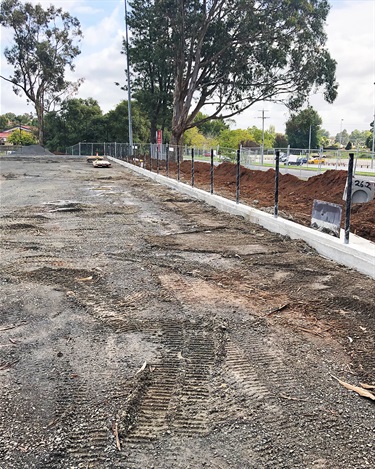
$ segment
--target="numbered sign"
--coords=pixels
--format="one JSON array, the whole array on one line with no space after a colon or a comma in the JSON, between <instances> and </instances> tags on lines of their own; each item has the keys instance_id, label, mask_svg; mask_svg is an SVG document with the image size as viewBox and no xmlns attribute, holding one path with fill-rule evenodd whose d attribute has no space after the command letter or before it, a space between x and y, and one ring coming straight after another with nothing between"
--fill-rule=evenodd
<instances>
[{"instance_id":1,"label":"numbered sign","mask_svg":"<svg viewBox=\"0 0 375 469\"><path fill-rule=\"evenodd\" d=\"M355 177L354 176L352 186L352 203L364 203L373 200L375 193L375 181L370 181ZM343 196L343 200L347 200L347 182L346 184Z\"/></svg>"}]
</instances>

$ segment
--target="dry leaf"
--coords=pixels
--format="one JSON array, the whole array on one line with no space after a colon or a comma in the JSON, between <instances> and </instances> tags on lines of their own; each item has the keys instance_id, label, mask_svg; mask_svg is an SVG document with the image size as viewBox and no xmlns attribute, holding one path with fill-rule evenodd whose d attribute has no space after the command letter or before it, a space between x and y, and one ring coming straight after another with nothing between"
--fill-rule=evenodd
<instances>
[{"instance_id":1,"label":"dry leaf","mask_svg":"<svg viewBox=\"0 0 375 469\"><path fill-rule=\"evenodd\" d=\"M340 380L341 379L339 379L332 375L333 378L335 379L343 386L347 389L355 392L363 397L366 397L375 401L375 395L365 389L364 389L361 387L355 386Z\"/></svg>"}]
</instances>

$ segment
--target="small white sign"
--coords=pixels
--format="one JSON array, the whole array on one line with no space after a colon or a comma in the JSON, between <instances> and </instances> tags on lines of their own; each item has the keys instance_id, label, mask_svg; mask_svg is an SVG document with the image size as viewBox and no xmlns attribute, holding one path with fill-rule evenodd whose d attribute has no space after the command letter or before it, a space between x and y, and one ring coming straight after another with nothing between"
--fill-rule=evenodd
<instances>
[{"instance_id":1,"label":"small white sign","mask_svg":"<svg viewBox=\"0 0 375 469\"><path fill-rule=\"evenodd\" d=\"M355 177L353 177L352 186L352 203L365 203L373 200L375 193L375 181L370 181ZM346 184L343 196L343 200L347 201L347 181Z\"/></svg>"}]
</instances>

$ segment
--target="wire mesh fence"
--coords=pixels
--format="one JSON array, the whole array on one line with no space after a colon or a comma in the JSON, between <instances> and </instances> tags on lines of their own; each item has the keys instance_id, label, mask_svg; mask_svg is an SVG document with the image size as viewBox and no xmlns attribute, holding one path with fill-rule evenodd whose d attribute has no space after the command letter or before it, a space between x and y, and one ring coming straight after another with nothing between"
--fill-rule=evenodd
<instances>
[{"instance_id":1,"label":"wire mesh fence","mask_svg":"<svg viewBox=\"0 0 375 469\"><path fill-rule=\"evenodd\" d=\"M236 203L244 203L241 184L245 183L243 189L248 193L249 188L245 185L252 180L251 170L267 169L267 166L274 168L274 191L269 194L268 200L273 206L272 213L277 218L279 214L279 172L288 172L289 168L294 171L299 168L304 179L311 166L322 172L328 169L348 169L348 160L352 165L350 179L355 173L356 169L373 168L373 155L357 150L356 154L352 152L341 150L325 151L318 149L300 149L296 148L268 149L257 147L235 149L222 147L210 148L197 148L186 146L175 146L167 144L136 143L131 146L127 143L109 142L101 143L81 142L67 149L67 154L91 157L98 157L108 156L134 164L152 172L156 172L166 176L214 194L216 189L221 195L224 189L225 197L234 198ZM221 185L216 182L217 176L222 178Z\"/></svg>"},{"instance_id":2,"label":"wire mesh fence","mask_svg":"<svg viewBox=\"0 0 375 469\"><path fill-rule=\"evenodd\" d=\"M180 162L191 159L192 151L194 151L194 157L196 161L209 161L213 153L215 163L226 162L237 163L237 149L218 146L214 148L202 147L195 147L184 145L179 146L167 144L136 143L131 146L127 143L111 142L81 142L67 148L66 153L71 155L90 156L110 156L138 164L147 162L152 170L151 161L158 161L165 166L167 162ZM259 147L239 147L241 166L249 168L260 166L275 166L275 152L279 150L280 158L280 166L314 167L322 170L329 169L342 169L347 167L350 152L355 154L354 171L374 169L374 154L363 149L347 150L338 149L326 150L319 148L285 148L271 149Z\"/></svg>"}]
</instances>

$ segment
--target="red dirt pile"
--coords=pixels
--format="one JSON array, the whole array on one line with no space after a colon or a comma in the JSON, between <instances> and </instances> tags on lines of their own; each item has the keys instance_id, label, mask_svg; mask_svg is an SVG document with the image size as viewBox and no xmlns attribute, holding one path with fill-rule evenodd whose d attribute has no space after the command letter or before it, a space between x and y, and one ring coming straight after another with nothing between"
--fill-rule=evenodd
<instances>
[{"instance_id":1,"label":"red dirt pile","mask_svg":"<svg viewBox=\"0 0 375 469\"><path fill-rule=\"evenodd\" d=\"M323 173L312 177L306 181L289 174L279 174L279 210L295 221L306 226L310 226L313 201L316 199L341 205L343 210L342 223L343 228L345 221L345 203L343 196L347 174L344 170L328 170ZM267 171L253 170L241 167L240 174L240 202L261 209L272 209L274 202L275 170L271 168ZM351 231L362 237L375 242L375 200L367 203L352 205L351 220ZM223 163L215 167L214 174L214 192L231 199L235 199L236 183L236 166L230 163ZM194 170L195 187L208 190L210 186L210 164L195 161ZM191 161L183 161L180 166L180 176L182 182L191 183ZM169 173L170 177L176 177L177 171L176 163L170 162L169 167ZM165 165L161 170L162 175L165 170Z\"/></svg>"}]
</instances>

